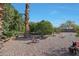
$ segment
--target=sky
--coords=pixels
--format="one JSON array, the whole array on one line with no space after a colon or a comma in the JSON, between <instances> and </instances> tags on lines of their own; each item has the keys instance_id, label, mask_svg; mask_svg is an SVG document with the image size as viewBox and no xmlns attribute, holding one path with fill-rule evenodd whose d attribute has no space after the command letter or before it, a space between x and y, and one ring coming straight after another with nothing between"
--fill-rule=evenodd
<instances>
[{"instance_id":1,"label":"sky","mask_svg":"<svg viewBox=\"0 0 79 59\"><path fill-rule=\"evenodd\" d=\"M79 4L77 3L73 3L75 4L71 3L70 4L68 3L62 3L64 4L60 3L33 3L28 5L30 6L29 9L30 10L29 13L30 21L37 22L38 22L42 20L46 20L50 21L53 25L57 27L61 25L63 23L64 23L69 20L75 22L77 24L79 24ZM25 4L21 3L22 4L16 3L18 4L12 4L15 8L15 9L19 11L19 13L20 13L24 14L25 12Z\"/></svg>"}]
</instances>

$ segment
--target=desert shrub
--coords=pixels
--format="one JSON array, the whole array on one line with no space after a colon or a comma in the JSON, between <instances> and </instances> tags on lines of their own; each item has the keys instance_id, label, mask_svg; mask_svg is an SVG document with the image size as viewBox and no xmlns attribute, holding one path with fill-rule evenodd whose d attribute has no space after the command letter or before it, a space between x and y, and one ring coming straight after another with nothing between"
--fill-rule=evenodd
<instances>
[{"instance_id":1,"label":"desert shrub","mask_svg":"<svg viewBox=\"0 0 79 59\"><path fill-rule=\"evenodd\" d=\"M79 33L78 33L74 36L79 37Z\"/></svg>"},{"instance_id":2,"label":"desert shrub","mask_svg":"<svg viewBox=\"0 0 79 59\"><path fill-rule=\"evenodd\" d=\"M32 23L30 24L31 32L34 32L40 35L48 35L52 34L53 30L53 28L52 24L48 21L46 21L42 20L42 21L36 23Z\"/></svg>"},{"instance_id":3,"label":"desert shrub","mask_svg":"<svg viewBox=\"0 0 79 59\"><path fill-rule=\"evenodd\" d=\"M4 4L4 10L3 23L3 35L8 36L6 37L10 37L18 34L18 32L23 31L21 30L22 28L22 23L23 25L22 16L11 4Z\"/></svg>"}]
</instances>

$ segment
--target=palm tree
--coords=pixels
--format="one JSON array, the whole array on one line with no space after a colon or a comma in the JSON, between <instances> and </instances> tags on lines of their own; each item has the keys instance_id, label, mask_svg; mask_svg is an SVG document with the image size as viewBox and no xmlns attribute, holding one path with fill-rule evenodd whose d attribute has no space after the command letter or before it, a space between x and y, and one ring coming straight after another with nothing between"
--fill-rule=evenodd
<instances>
[{"instance_id":1,"label":"palm tree","mask_svg":"<svg viewBox=\"0 0 79 59\"><path fill-rule=\"evenodd\" d=\"M26 3L25 15L25 34L28 34L30 32L29 23L29 5L30 4Z\"/></svg>"},{"instance_id":2,"label":"palm tree","mask_svg":"<svg viewBox=\"0 0 79 59\"><path fill-rule=\"evenodd\" d=\"M3 5L5 4L1 3L0 4L0 37L2 34L2 24L3 12Z\"/></svg>"}]
</instances>

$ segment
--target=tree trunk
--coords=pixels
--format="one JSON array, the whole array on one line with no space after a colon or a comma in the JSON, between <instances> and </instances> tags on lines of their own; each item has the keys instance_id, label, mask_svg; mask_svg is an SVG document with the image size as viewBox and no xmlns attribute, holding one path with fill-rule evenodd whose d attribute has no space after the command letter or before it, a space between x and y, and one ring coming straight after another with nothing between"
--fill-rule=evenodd
<instances>
[{"instance_id":1,"label":"tree trunk","mask_svg":"<svg viewBox=\"0 0 79 59\"><path fill-rule=\"evenodd\" d=\"M26 3L25 15L25 35L29 34L30 30L29 23L29 5L30 4Z\"/></svg>"},{"instance_id":2,"label":"tree trunk","mask_svg":"<svg viewBox=\"0 0 79 59\"><path fill-rule=\"evenodd\" d=\"M0 4L0 38L1 38L3 30L2 30L3 18L3 5L5 4L1 3Z\"/></svg>"}]
</instances>

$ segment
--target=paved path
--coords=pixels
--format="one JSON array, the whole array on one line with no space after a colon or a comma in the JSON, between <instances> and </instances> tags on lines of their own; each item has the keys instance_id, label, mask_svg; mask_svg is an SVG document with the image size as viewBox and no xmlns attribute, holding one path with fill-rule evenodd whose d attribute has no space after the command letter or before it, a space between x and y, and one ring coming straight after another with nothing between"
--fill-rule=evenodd
<instances>
[{"instance_id":1,"label":"paved path","mask_svg":"<svg viewBox=\"0 0 79 59\"><path fill-rule=\"evenodd\" d=\"M61 34L57 34L57 35L53 37L54 36L51 36L46 39L41 40L37 43L33 43L27 44L32 41L30 40L11 40L5 43L3 48L1 49L0 50L0 55L3 56L41 56L50 55L48 56L53 55L55 56L60 55L70 55L68 53L68 49L67 49L71 44L73 40L74 42L77 38L78 40L79 38L75 37L75 33L59 33Z\"/></svg>"}]
</instances>

